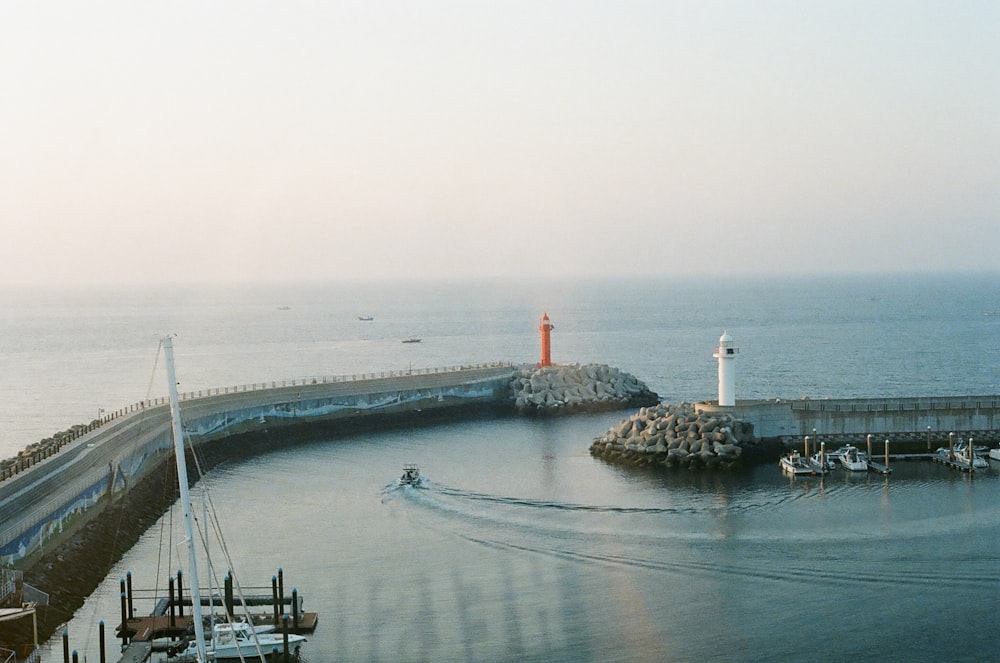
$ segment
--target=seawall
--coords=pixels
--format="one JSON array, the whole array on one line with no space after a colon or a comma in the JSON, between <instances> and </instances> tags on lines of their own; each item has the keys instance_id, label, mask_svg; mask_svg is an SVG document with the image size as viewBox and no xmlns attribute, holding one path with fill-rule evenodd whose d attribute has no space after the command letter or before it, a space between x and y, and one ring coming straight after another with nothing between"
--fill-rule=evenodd
<instances>
[{"instance_id":1,"label":"seawall","mask_svg":"<svg viewBox=\"0 0 1000 663\"><path fill-rule=\"evenodd\" d=\"M177 498L169 406L160 399L137 403L34 444L0 468L0 551L3 560L27 571L26 578L37 589L50 595L49 606L39 618L39 635L47 638L83 601L113 565ZM419 426L457 418L515 416L514 383L535 372L525 366L496 364L363 375L330 377L237 386L181 394L182 425L206 472L222 459L243 456L362 429ZM595 399L582 404L569 392L547 389L546 407L538 407L537 414L637 406L657 397L633 377L607 367L554 367L560 373L598 371L607 376L608 384L595 385ZM193 479L195 464L187 463Z\"/></svg>"},{"instance_id":2,"label":"seawall","mask_svg":"<svg viewBox=\"0 0 1000 663\"><path fill-rule=\"evenodd\" d=\"M493 407L510 401L510 384L516 368L510 365L490 365L300 380L229 387L180 395L184 430L192 444L203 444L263 431L273 433L294 428L363 424L367 420L397 417L429 418L452 410ZM169 405L161 399L132 405L85 429L49 456L40 452L0 482L0 557L3 563L16 563L61 534L65 527L90 519L101 501L137 483L171 451ZM267 435L268 444L280 445L283 435Z\"/></svg>"},{"instance_id":3,"label":"seawall","mask_svg":"<svg viewBox=\"0 0 1000 663\"><path fill-rule=\"evenodd\" d=\"M735 406L720 406L714 400L694 404L697 412L709 414L727 414L754 424L754 435L759 438L776 439L787 445L801 443L805 435L815 436L815 440L833 443L840 441L863 441L868 433L881 440L947 442L948 432L975 439L977 443L990 444L1000 443L1000 395L875 399L822 399L737 401Z\"/></svg>"}]
</instances>

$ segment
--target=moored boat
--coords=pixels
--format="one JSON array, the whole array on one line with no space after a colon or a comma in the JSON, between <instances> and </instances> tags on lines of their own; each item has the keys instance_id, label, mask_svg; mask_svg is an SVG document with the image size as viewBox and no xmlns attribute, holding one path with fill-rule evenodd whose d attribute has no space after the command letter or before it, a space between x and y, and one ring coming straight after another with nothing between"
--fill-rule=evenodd
<instances>
[{"instance_id":1,"label":"moored boat","mask_svg":"<svg viewBox=\"0 0 1000 663\"><path fill-rule=\"evenodd\" d=\"M823 452L818 452L810 456L809 463L823 473L829 472L836 469L837 464L829 455Z\"/></svg>"},{"instance_id":2,"label":"moored boat","mask_svg":"<svg viewBox=\"0 0 1000 663\"><path fill-rule=\"evenodd\" d=\"M794 450L789 453L780 459L779 464L783 472L794 475L813 474L818 474L818 469L811 466L807 459L801 456L797 450Z\"/></svg>"},{"instance_id":3,"label":"moored boat","mask_svg":"<svg viewBox=\"0 0 1000 663\"><path fill-rule=\"evenodd\" d=\"M846 445L834 453L839 458L840 462L844 468L850 471L868 471L867 455L852 445Z\"/></svg>"},{"instance_id":4,"label":"moored boat","mask_svg":"<svg viewBox=\"0 0 1000 663\"><path fill-rule=\"evenodd\" d=\"M286 637L290 648L296 648L306 639L303 635L278 633L272 631L262 632L245 621L216 623L213 627L211 641L205 644L209 656L214 655L214 660L256 660L261 655L268 656L275 650L282 651ZM181 653L181 656L194 656L197 652L196 644L191 642L187 651Z\"/></svg>"},{"instance_id":5,"label":"moored boat","mask_svg":"<svg viewBox=\"0 0 1000 663\"><path fill-rule=\"evenodd\" d=\"M989 467L989 463L980 455L980 451L972 445L970 439L970 443L962 442L955 445L954 450L954 460L968 465L976 469L984 469Z\"/></svg>"}]
</instances>

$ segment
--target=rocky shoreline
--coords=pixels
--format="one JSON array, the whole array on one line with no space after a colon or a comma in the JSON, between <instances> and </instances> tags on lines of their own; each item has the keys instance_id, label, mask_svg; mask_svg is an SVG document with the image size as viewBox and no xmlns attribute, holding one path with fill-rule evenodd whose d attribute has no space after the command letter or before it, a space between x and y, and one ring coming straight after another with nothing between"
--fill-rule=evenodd
<instances>
[{"instance_id":1,"label":"rocky shoreline","mask_svg":"<svg viewBox=\"0 0 1000 663\"><path fill-rule=\"evenodd\" d=\"M616 463L645 466L650 465L696 469L733 469L758 462L776 453L774 446L755 437L753 424L727 415L710 415L697 413L693 404L683 402L675 405L664 403L642 409L592 441L590 448L591 455Z\"/></svg>"}]
</instances>

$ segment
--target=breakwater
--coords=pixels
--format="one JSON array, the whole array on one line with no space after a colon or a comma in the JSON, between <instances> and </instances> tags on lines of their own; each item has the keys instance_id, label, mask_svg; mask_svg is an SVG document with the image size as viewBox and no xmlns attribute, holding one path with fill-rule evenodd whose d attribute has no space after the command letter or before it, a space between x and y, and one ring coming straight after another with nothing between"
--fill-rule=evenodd
<instances>
[{"instance_id":1,"label":"breakwater","mask_svg":"<svg viewBox=\"0 0 1000 663\"><path fill-rule=\"evenodd\" d=\"M726 413L699 414L691 403L670 404L662 403L652 407L644 407L620 424L593 440L590 449L591 454L609 461L640 465L661 464L670 467L711 468L733 468L760 451L760 441L755 437L753 424Z\"/></svg>"},{"instance_id":2,"label":"breakwater","mask_svg":"<svg viewBox=\"0 0 1000 663\"><path fill-rule=\"evenodd\" d=\"M169 404L160 399L140 402L41 441L7 462L0 486L0 551L5 562L29 569L31 586L51 595L50 606L39 622L39 632L46 637L78 607L108 569L175 500L170 425ZM316 436L371 427L419 425L459 416L512 414L524 380L540 382L535 369L504 364L307 379L227 387L181 394L183 427L191 445L198 447L205 471L222 459L249 455ZM608 366L545 368L544 384L551 385L549 373L555 370L573 393L548 389L537 410L550 414L583 410L589 402L594 409L620 408L657 398L633 376ZM595 397L578 398L574 389L584 382ZM531 407L520 407L517 412L532 412Z\"/></svg>"},{"instance_id":3,"label":"breakwater","mask_svg":"<svg viewBox=\"0 0 1000 663\"><path fill-rule=\"evenodd\" d=\"M725 414L753 423L757 438L777 440L785 445L801 443L804 436L809 435L818 441L834 442L864 440L867 434L896 441L925 441L929 436L934 441L947 442L947 434L951 432L984 444L1000 444L1000 395L970 395L933 397L874 399L819 399L737 401L735 406L723 407L712 401L698 402L694 406L698 414L711 415Z\"/></svg>"},{"instance_id":4,"label":"breakwater","mask_svg":"<svg viewBox=\"0 0 1000 663\"><path fill-rule=\"evenodd\" d=\"M426 422L467 411L560 413L588 409L611 409L655 403L658 397L634 376L604 365L578 365L535 368L500 363L361 375L311 378L219 388L180 394L183 424L187 440L211 453L222 452L236 455L259 452L258 443L270 448L296 439L295 430L339 430L374 425ZM135 485L158 466L172 449L169 406L163 398L134 404L85 425L74 427L32 446L5 463L0 479L0 556L5 563L16 563L61 534L70 523L91 519L97 505ZM217 441L239 439L242 448L221 448Z\"/></svg>"},{"instance_id":5,"label":"breakwater","mask_svg":"<svg viewBox=\"0 0 1000 663\"><path fill-rule=\"evenodd\" d=\"M323 426L390 416L414 416L478 406L485 407L509 400L510 382L515 369L510 365L482 365L390 373L305 379L227 387L181 394L185 433L192 444L202 444L251 432L274 431L305 425ZM61 532L67 522L81 517L108 495L114 494L139 481L172 446L168 405L163 398L134 404L91 424L40 443L7 464L0 486L0 555L6 564L18 561Z\"/></svg>"},{"instance_id":6,"label":"breakwater","mask_svg":"<svg viewBox=\"0 0 1000 663\"><path fill-rule=\"evenodd\" d=\"M788 448L801 448L806 436L810 437L815 449L823 442L830 448L850 443L863 447L869 434L879 441L888 440L898 449L925 452L947 444L951 433L980 444L1000 444L1000 396L961 396L957 397L882 399L851 399L739 401L733 406L721 406L716 402L665 404L642 409L593 440L589 450L593 456L622 464L694 468L728 468L776 459Z\"/></svg>"}]
</instances>

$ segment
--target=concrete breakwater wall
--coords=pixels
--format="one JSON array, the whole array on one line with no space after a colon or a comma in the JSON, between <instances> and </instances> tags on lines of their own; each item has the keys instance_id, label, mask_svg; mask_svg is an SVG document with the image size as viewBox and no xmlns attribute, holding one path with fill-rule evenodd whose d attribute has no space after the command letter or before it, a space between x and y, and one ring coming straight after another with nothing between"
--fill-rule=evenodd
<instances>
[{"instance_id":1,"label":"concrete breakwater wall","mask_svg":"<svg viewBox=\"0 0 1000 663\"><path fill-rule=\"evenodd\" d=\"M6 465L11 470L0 481L0 553L3 563L15 563L29 571L28 581L51 596L52 603L68 613L80 606L111 566L168 507L174 497L167 487L174 486L169 406L161 400L143 402L115 412L87 426L74 427L72 434L54 436ZM255 453L306 438L369 426L403 426L448 417L514 412L514 389L523 375L531 376L535 370L507 365L489 365L299 380L231 387L181 394L182 422L189 441L199 446L206 469L222 458ZM611 382L625 384L645 395L651 393L633 377L604 366L601 371L615 380L593 385L595 393L618 393ZM39 635L49 637L63 620L65 612L57 612L39 622ZM625 408L629 400L593 400L594 409ZM583 404L573 401L574 408L557 408L546 412L574 411ZM568 382L580 382L585 378L574 376Z\"/></svg>"},{"instance_id":2,"label":"concrete breakwater wall","mask_svg":"<svg viewBox=\"0 0 1000 663\"><path fill-rule=\"evenodd\" d=\"M590 448L591 455L613 462L635 465L664 465L668 467L710 468L728 468L777 458L786 447L801 447L805 436L811 436L813 444L826 443L829 449L849 442L863 447L869 434L879 441L918 443L930 450L947 444L949 433L984 444L1000 444L1000 395L928 398L767 401L737 402L735 406L719 406L717 402L685 403L644 408L594 440Z\"/></svg>"},{"instance_id":3,"label":"concrete breakwater wall","mask_svg":"<svg viewBox=\"0 0 1000 663\"><path fill-rule=\"evenodd\" d=\"M421 415L478 405L487 406L510 401L510 384L515 368L510 365L489 365L330 378L316 378L255 385L246 385L183 394L181 406L184 429L191 443L201 444L245 433L296 426L364 420L384 415ZM89 517L88 512L104 498L136 482L172 448L168 405L161 399L126 408L70 438L61 437L58 444L41 444L29 454L21 453L0 482L0 560L9 564L23 558L60 533L67 522Z\"/></svg>"},{"instance_id":4,"label":"concrete breakwater wall","mask_svg":"<svg viewBox=\"0 0 1000 663\"><path fill-rule=\"evenodd\" d=\"M489 408L514 412L514 404L536 385L539 389L516 409L520 412L622 408L656 401L656 395L632 375L603 365L525 368L501 364L329 378L316 378L224 388L181 394L183 428L190 442L200 445L247 434L304 428L364 425L365 421L418 421L455 411ZM91 517L97 504L139 481L172 451L169 406L161 399L129 406L87 426L75 427L72 434L54 436L8 462L0 480L0 560L15 563L61 533L66 523ZM291 439L293 434L268 435L270 442Z\"/></svg>"},{"instance_id":5,"label":"concrete breakwater wall","mask_svg":"<svg viewBox=\"0 0 1000 663\"><path fill-rule=\"evenodd\" d=\"M707 415L726 414L753 423L756 437L777 440L787 445L800 444L805 435L815 436L817 440L829 442L863 441L868 434L894 441L920 441L929 438L933 442L946 442L948 432L986 444L1000 444L1000 395L984 396L956 396L880 399L850 399L737 401L735 406L721 407L714 401L695 403L695 411Z\"/></svg>"}]
</instances>

